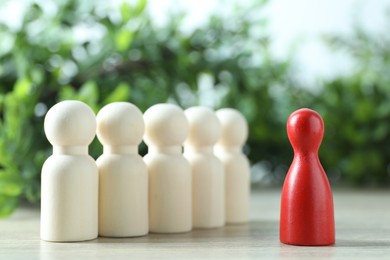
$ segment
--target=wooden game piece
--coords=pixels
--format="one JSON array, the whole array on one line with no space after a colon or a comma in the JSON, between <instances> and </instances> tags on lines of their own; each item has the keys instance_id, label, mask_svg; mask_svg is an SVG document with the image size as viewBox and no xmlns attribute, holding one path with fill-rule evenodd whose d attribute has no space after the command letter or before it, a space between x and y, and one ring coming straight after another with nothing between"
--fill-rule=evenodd
<instances>
[{"instance_id":1,"label":"wooden game piece","mask_svg":"<svg viewBox=\"0 0 390 260\"><path fill-rule=\"evenodd\" d=\"M221 133L221 125L213 110L203 107L192 107L184 111L189 123L189 134L184 147L185 152L184 154L190 163L192 168L192 182L193 228L209 228L220 227L225 224L225 194L224 171L222 163L214 154L213 147L219 138Z\"/></svg>"},{"instance_id":2,"label":"wooden game piece","mask_svg":"<svg viewBox=\"0 0 390 260\"><path fill-rule=\"evenodd\" d=\"M97 163L99 171L99 235L111 237L130 237L146 235L148 232L148 175L147 168L142 158L138 153L138 145L141 143L144 132L144 124L142 112L135 105L125 102L116 102L105 106L99 112L97 116L97 135L104 148L104 153L98 158Z\"/></svg>"},{"instance_id":3,"label":"wooden game piece","mask_svg":"<svg viewBox=\"0 0 390 260\"><path fill-rule=\"evenodd\" d=\"M322 141L324 130L324 124L320 115L316 112L312 110L304 108L296 111L289 116L287 123L287 131L290 142L294 150L294 158L286 177L282 192L280 222L280 241L286 244L306 246L316 246L331 245L335 243L335 234L334 213L332 193L328 180L319 160L318 155L318 150Z\"/></svg>"},{"instance_id":4,"label":"wooden game piece","mask_svg":"<svg viewBox=\"0 0 390 260\"><path fill-rule=\"evenodd\" d=\"M223 162L225 173L225 201L226 223L238 223L247 222L249 217L249 205L250 183L250 169L248 160L242 152L242 147L246 140L248 135L248 127L245 119L240 112L234 109L228 108L217 110L216 114L222 126L222 134L215 148L216 155Z\"/></svg>"},{"instance_id":5,"label":"wooden game piece","mask_svg":"<svg viewBox=\"0 0 390 260\"><path fill-rule=\"evenodd\" d=\"M149 176L149 224L150 232L161 233L174 233L190 231L192 227L191 168L189 162L183 157L182 150L182 145L188 134L188 122L182 109L175 105L171 104L158 104L149 108L144 114L145 125L146 129L145 133L144 140L148 146L148 154L143 158L148 166Z\"/></svg>"},{"instance_id":6,"label":"wooden game piece","mask_svg":"<svg viewBox=\"0 0 390 260\"><path fill-rule=\"evenodd\" d=\"M88 155L88 146L94 138L96 129L96 121L94 112L85 104L79 101L62 101L51 108L46 115L44 123L44 130L49 141L53 146L53 155L48 158L42 167L41 186L41 240L60 242L90 240L97 237L98 233L98 171L94 159Z\"/></svg>"}]
</instances>

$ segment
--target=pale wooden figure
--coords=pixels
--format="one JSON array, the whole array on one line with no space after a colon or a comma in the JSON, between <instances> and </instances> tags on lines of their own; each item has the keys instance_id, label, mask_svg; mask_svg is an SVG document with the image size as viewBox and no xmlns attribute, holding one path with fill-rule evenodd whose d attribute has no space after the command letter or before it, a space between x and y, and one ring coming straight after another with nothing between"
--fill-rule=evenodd
<instances>
[{"instance_id":1,"label":"pale wooden figure","mask_svg":"<svg viewBox=\"0 0 390 260\"><path fill-rule=\"evenodd\" d=\"M205 107L192 107L184 111L189 123L189 135L184 146L185 156L190 163L192 168L192 186L193 228L211 228L220 227L225 224L225 194L224 171L221 161L214 155L213 148L220 136L221 132L221 125L213 110Z\"/></svg>"},{"instance_id":2,"label":"pale wooden figure","mask_svg":"<svg viewBox=\"0 0 390 260\"><path fill-rule=\"evenodd\" d=\"M182 145L188 134L188 123L186 118L182 109L175 105L169 104L158 104L151 107L144 113L144 117L146 129L145 133L144 140L148 146L148 154L143 158L148 166L149 176L149 218L150 232L161 233L176 233L190 231L192 226L191 175L191 167L187 160L183 157L182 150Z\"/></svg>"},{"instance_id":3,"label":"pale wooden figure","mask_svg":"<svg viewBox=\"0 0 390 260\"><path fill-rule=\"evenodd\" d=\"M147 168L142 158L138 153L138 145L141 143L144 132L144 124L142 112L133 104L125 102L116 102L105 106L99 112L97 116L97 135L104 148L104 153L98 158L97 163L99 171L99 235L110 237L130 237L146 235L148 232L148 177Z\"/></svg>"},{"instance_id":4,"label":"pale wooden figure","mask_svg":"<svg viewBox=\"0 0 390 260\"><path fill-rule=\"evenodd\" d=\"M51 108L46 115L44 123L44 130L49 141L53 146L53 155L48 158L42 167L41 186L41 240L62 242L91 240L97 237L98 233L98 171L94 159L88 155L88 146L94 138L96 130L96 120L94 112L85 104L79 101L62 101Z\"/></svg>"},{"instance_id":5,"label":"pale wooden figure","mask_svg":"<svg viewBox=\"0 0 390 260\"><path fill-rule=\"evenodd\" d=\"M222 126L222 134L215 148L216 155L223 162L225 171L225 199L226 223L238 223L247 222L249 217L249 205L250 183L250 169L248 160L242 152L242 148L248 136L248 128L246 120L241 113L234 109L228 108L217 110L216 114L220 121Z\"/></svg>"}]
</instances>

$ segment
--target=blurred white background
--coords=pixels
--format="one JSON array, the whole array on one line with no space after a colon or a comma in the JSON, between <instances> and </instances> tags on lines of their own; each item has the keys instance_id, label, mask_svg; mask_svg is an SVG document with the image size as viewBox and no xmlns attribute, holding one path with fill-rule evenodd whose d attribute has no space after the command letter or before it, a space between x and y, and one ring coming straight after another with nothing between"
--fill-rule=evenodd
<instances>
[{"instance_id":1,"label":"blurred white background","mask_svg":"<svg viewBox=\"0 0 390 260\"><path fill-rule=\"evenodd\" d=\"M310 85L315 87L316 81L322 78L329 78L342 73L346 73L352 69L352 64L344 53L336 53L325 46L321 39L323 34L340 34L347 35L351 33L354 25L359 25L373 33L388 33L386 25L386 12L390 7L390 0L296 0L292 1L286 0L271 0L264 11L269 20L269 29L272 40L272 51L279 57L293 56L298 66L299 76ZM171 11L185 11L188 15L183 27L189 30L203 24L211 13L219 13L230 12L226 6L232 7L231 1L225 0L208 0L186 1L162 0L149 0L149 9L156 22L163 24ZM252 3L257 1L242 1L234 0L241 5Z\"/></svg>"},{"instance_id":2,"label":"blurred white background","mask_svg":"<svg viewBox=\"0 0 390 260\"><path fill-rule=\"evenodd\" d=\"M303 81L315 88L317 80L324 78L330 78L338 74L349 72L352 68L352 64L344 53L336 53L325 46L320 37L326 34L340 34L347 35L352 32L353 25L359 25L373 33L387 33L386 12L390 7L390 0L297 0L292 1L286 0L270 0L265 10L260 10L261 14L269 18L268 29L272 39L272 50L277 57L284 58L291 55L297 65L297 72ZM163 25L172 12L185 12L187 15L182 24L182 30L191 30L205 23L211 14L228 15L236 5L244 6L256 3L256 0L208 0L186 1L164 0L148 0L148 9L157 24ZM20 26L24 11L25 4L21 1L9 1L0 12L0 21L4 21L16 30ZM54 6L52 1L38 0L25 0L41 2L48 12ZM116 5L124 0L118 0L104 1L100 0L102 5ZM127 0L132 3L139 0Z\"/></svg>"}]
</instances>

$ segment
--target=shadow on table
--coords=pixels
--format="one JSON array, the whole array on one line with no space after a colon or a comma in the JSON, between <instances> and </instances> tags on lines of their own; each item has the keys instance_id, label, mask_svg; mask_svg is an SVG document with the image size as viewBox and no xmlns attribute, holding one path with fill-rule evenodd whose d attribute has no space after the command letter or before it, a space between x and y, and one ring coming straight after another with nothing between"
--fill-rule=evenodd
<instances>
[{"instance_id":1,"label":"shadow on table","mask_svg":"<svg viewBox=\"0 0 390 260\"><path fill-rule=\"evenodd\" d=\"M149 243L153 244L160 243L209 243L215 241L222 241L226 242L233 241L255 241L267 239L271 240L279 241L278 236L278 221L263 221L257 220L242 224L227 225L221 228L203 229L195 229L189 232L172 234L163 234L151 233L145 236L130 238L119 238L99 237L98 239L87 242L88 243Z\"/></svg>"},{"instance_id":2,"label":"shadow on table","mask_svg":"<svg viewBox=\"0 0 390 260\"><path fill-rule=\"evenodd\" d=\"M144 258L159 259L185 259L189 258L208 259L226 258L237 259L256 258L261 253L267 252L272 255L271 251L279 247L278 230L278 221L252 221L246 224L233 225L212 229L196 229L190 232L175 234L151 234L142 237L128 238L106 238L100 237L94 240L84 242L66 243L53 243L41 241L39 254L41 259L54 259L59 260L76 259L73 257L77 254L77 258L86 260L95 258L108 259L114 255L123 257L123 259L133 258L134 259Z\"/></svg>"}]
</instances>

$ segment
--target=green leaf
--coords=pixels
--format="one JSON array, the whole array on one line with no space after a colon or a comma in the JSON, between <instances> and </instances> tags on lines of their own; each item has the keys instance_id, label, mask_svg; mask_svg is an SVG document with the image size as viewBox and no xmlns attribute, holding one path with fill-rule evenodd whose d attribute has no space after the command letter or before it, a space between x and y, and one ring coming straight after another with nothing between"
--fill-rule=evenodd
<instances>
[{"instance_id":1,"label":"green leaf","mask_svg":"<svg viewBox=\"0 0 390 260\"><path fill-rule=\"evenodd\" d=\"M0 218L3 218L8 216L15 210L18 205L19 199L18 197L9 196L5 195L0 195Z\"/></svg>"},{"instance_id":2,"label":"green leaf","mask_svg":"<svg viewBox=\"0 0 390 260\"><path fill-rule=\"evenodd\" d=\"M130 95L130 85L124 82L122 82L109 94L111 95L107 96L103 102L105 105L110 103L113 102L123 101L127 101Z\"/></svg>"},{"instance_id":3,"label":"green leaf","mask_svg":"<svg viewBox=\"0 0 390 260\"><path fill-rule=\"evenodd\" d=\"M0 175L0 195L14 196L18 196L22 193L23 189L23 184L22 180L18 175L10 176L5 177L5 176Z\"/></svg>"},{"instance_id":4,"label":"green leaf","mask_svg":"<svg viewBox=\"0 0 390 260\"><path fill-rule=\"evenodd\" d=\"M61 87L58 94L59 98L60 101L65 100L69 100L78 99L77 94L75 90L72 86L66 85Z\"/></svg>"},{"instance_id":5,"label":"green leaf","mask_svg":"<svg viewBox=\"0 0 390 260\"><path fill-rule=\"evenodd\" d=\"M139 0L137 5L135 6L134 11L134 16L137 16L141 14L144 10L146 6L147 2L146 0Z\"/></svg>"},{"instance_id":6,"label":"green leaf","mask_svg":"<svg viewBox=\"0 0 390 260\"><path fill-rule=\"evenodd\" d=\"M99 97L99 93L98 88L95 82L91 80L83 84L78 93L78 98L91 106L95 106L97 103Z\"/></svg>"},{"instance_id":7,"label":"green leaf","mask_svg":"<svg viewBox=\"0 0 390 260\"><path fill-rule=\"evenodd\" d=\"M133 32L130 31L126 29L122 29L116 33L115 40L116 48L121 52L126 51L130 47L132 39L133 39Z\"/></svg>"},{"instance_id":8,"label":"green leaf","mask_svg":"<svg viewBox=\"0 0 390 260\"><path fill-rule=\"evenodd\" d=\"M15 95L11 92L12 93L7 94L4 102L4 126L3 130L8 140L12 140L12 143L8 142L9 145L16 147L16 139L18 135L22 130L23 118L26 117L25 111L24 111L22 106L20 106L20 99Z\"/></svg>"},{"instance_id":9,"label":"green leaf","mask_svg":"<svg viewBox=\"0 0 390 260\"><path fill-rule=\"evenodd\" d=\"M132 18L139 16L144 10L146 6L147 2L146 0L139 0L136 5L130 5L129 3L125 2L122 3L120 7L120 11L122 19L123 22L125 23L129 21Z\"/></svg>"},{"instance_id":10,"label":"green leaf","mask_svg":"<svg viewBox=\"0 0 390 260\"><path fill-rule=\"evenodd\" d=\"M91 80L84 83L76 93L75 89L73 87L68 85L61 88L59 94L60 100L79 100L84 102L91 106L94 110L96 106L98 101L99 96L99 92L98 87L94 81Z\"/></svg>"},{"instance_id":11,"label":"green leaf","mask_svg":"<svg viewBox=\"0 0 390 260\"><path fill-rule=\"evenodd\" d=\"M122 21L126 22L130 20L131 16L131 7L129 3L125 2L123 2L120 7L121 17L122 17Z\"/></svg>"},{"instance_id":12,"label":"green leaf","mask_svg":"<svg viewBox=\"0 0 390 260\"><path fill-rule=\"evenodd\" d=\"M32 83L29 79L25 78L21 78L15 83L14 88L14 92L16 96L22 98L29 95L31 90L32 84Z\"/></svg>"}]
</instances>

